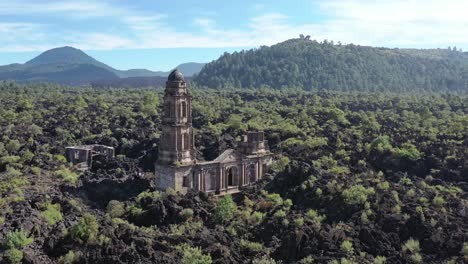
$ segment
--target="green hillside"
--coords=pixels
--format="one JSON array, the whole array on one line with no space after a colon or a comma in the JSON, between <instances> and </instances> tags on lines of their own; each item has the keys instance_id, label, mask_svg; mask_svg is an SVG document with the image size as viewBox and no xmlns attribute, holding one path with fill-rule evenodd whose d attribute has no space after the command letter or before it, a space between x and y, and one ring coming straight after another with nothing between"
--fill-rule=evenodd
<instances>
[{"instance_id":1,"label":"green hillside","mask_svg":"<svg viewBox=\"0 0 468 264\"><path fill-rule=\"evenodd\" d=\"M263 46L259 48L230 54L226 53L217 60L207 64L194 80L202 86L221 88L221 87L256 88L264 86L279 89L286 87L292 88L296 87L308 90L373 91L390 91L394 92L417 91L433 91L442 92L447 91L468 92L468 54L450 49L435 49L427 50L378 48L363 46L334 44L326 41L322 43L304 38L288 40L270 47Z\"/></svg>"}]
</instances>

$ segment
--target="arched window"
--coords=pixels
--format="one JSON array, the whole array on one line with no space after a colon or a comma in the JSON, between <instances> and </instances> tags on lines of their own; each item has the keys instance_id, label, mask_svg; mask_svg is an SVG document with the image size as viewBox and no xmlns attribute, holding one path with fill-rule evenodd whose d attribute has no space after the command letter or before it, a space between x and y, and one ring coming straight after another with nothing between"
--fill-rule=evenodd
<instances>
[{"instance_id":1,"label":"arched window","mask_svg":"<svg viewBox=\"0 0 468 264\"><path fill-rule=\"evenodd\" d=\"M184 100L182 103L181 101L180 108L180 115L182 118L186 118L187 116L187 104Z\"/></svg>"}]
</instances>

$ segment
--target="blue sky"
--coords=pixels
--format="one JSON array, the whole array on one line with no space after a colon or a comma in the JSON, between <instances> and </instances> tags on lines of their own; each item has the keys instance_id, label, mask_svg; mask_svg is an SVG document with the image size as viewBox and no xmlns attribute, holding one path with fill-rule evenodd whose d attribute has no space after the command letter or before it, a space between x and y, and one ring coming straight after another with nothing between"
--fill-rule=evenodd
<instances>
[{"instance_id":1,"label":"blue sky","mask_svg":"<svg viewBox=\"0 0 468 264\"><path fill-rule=\"evenodd\" d=\"M217 58L225 51L231 52L266 45L271 45L302 34L310 35L312 39L321 40L325 39L350 43L375 46L429 48L455 46L468 50L468 2L463 0L426 1L420 0L395 0L391 1L367 0L331 0L325 1L303 0L238 1L188 0L173 1L153 0L132 1L114 0L78 0L74 1L54 0L0 0L0 64L22 63L48 49L65 45L80 48L97 59L119 69L144 68L155 70L168 70L183 62L207 62Z\"/></svg>"}]
</instances>

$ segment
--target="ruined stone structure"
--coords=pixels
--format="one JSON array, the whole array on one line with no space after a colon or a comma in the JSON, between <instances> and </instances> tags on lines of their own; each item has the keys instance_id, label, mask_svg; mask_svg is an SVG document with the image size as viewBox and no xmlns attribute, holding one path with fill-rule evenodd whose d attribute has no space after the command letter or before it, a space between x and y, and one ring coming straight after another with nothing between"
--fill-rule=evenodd
<instances>
[{"instance_id":1,"label":"ruined stone structure","mask_svg":"<svg viewBox=\"0 0 468 264\"><path fill-rule=\"evenodd\" d=\"M163 108L162 121L162 132L159 149L159 157L155 165L156 187L162 190L170 188L183 193L190 188L210 193L219 194L230 193L239 191L239 187L255 182L263 176L272 159L272 155L268 149L267 144L264 139L264 132L247 132L242 141L238 143L238 148L225 150L219 157L212 161L199 161L195 159L194 136L192 126L192 114L191 103L192 99L183 76L176 68L169 76L166 85Z\"/></svg>"},{"instance_id":2,"label":"ruined stone structure","mask_svg":"<svg viewBox=\"0 0 468 264\"><path fill-rule=\"evenodd\" d=\"M85 170L91 168L93 159L95 156L100 155L110 157L114 157L115 151L113 147L103 145L99 145L95 144L96 145L84 145L78 146L66 147L66 157L68 162L70 162L78 167L78 169Z\"/></svg>"}]
</instances>

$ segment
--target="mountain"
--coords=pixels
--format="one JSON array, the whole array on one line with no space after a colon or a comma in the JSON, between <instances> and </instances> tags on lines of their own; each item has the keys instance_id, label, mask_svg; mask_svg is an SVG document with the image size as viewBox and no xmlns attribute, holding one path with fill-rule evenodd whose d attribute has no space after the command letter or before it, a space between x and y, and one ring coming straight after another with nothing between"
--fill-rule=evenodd
<instances>
[{"instance_id":1,"label":"mountain","mask_svg":"<svg viewBox=\"0 0 468 264\"><path fill-rule=\"evenodd\" d=\"M51 82L55 82L69 84L78 84L89 83L96 80L113 80L112 83L117 83L122 78L147 77L167 77L169 72L160 71L156 72L144 69L118 70L95 59L78 49L66 46L66 47L55 48L44 52L23 64L13 64L0 66L0 80L5 79L15 80L19 82L32 82L36 81ZM191 63L182 64L178 66L183 71L186 76L190 76L199 72L205 63ZM128 83L128 79L123 82Z\"/></svg>"},{"instance_id":2,"label":"mountain","mask_svg":"<svg viewBox=\"0 0 468 264\"><path fill-rule=\"evenodd\" d=\"M278 89L285 88L299 88L307 90L371 91L389 91L394 92L417 91L455 91L468 92L468 54L453 49L393 49L351 45L343 45L325 41L322 43L304 38L288 40L270 47L263 46L257 49L231 53L226 53L217 60L207 64L194 79L199 85L216 88L227 87L234 87L245 88L266 86Z\"/></svg>"}]
</instances>

